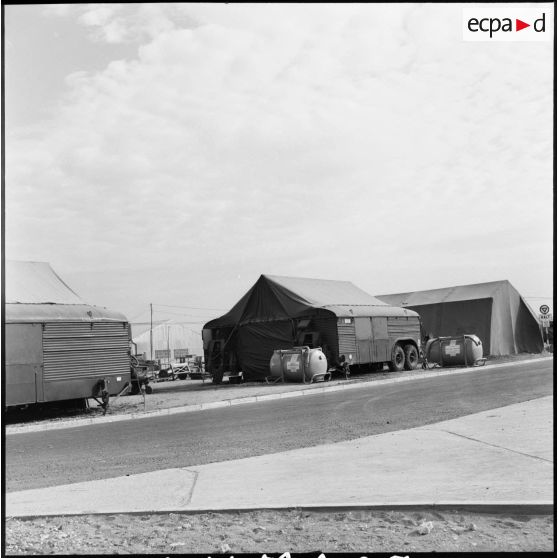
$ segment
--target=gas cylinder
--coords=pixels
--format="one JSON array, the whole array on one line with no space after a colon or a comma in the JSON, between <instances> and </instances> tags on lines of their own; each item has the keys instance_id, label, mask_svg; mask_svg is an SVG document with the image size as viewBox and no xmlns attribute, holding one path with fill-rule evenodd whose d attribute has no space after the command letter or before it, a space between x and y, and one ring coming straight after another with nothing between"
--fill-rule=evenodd
<instances>
[{"instance_id":1,"label":"gas cylinder","mask_svg":"<svg viewBox=\"0 0 558 558\"><path fill-rule=\"evenodd\" d=\"M280 379L287 381L308 383L321 380L327 381L330 377L328 370L327 361L325 355L320 348L312 348L304 346L290 349L283 349L274 351L270 361L270 375L272 379Z\"/></svg>"},{"instance_id":2,"label":"gas cylinder","mask_svg":"<svg viewBox=\"0 0 558 558\"><path fill-rule=\"evenodd\" d=\"M425 358L430 363L437 363L441 366L457 366L461 365L470 366L484 364L482 341L475 335L469 334L458 336L433 338L428 341L425 350Z\"/></svg>"}]
</instances>

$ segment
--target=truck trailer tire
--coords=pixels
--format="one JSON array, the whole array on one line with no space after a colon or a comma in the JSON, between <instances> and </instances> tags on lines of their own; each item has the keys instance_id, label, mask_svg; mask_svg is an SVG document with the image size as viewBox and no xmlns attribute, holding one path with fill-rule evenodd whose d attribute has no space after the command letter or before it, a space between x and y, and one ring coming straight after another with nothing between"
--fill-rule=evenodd
<instances>
[{"instance_id":1,"label":"truck trailer tire","mask_svg":"<svg viewBox=\"0 0 558 558\"><path fill-rule=\"evenodd\" d=\"M392 352L392 358L389 363L389 367L392 372L400 372L404 370L406 358L405 360L405 353L403 349L400 345L395 345Z\"/></svg>"},{"instance_id":2,"label":"truck trailer tire","mask_svg":"<svg viewBox=\"0 0 558 558\"><path fill-rule=\"evenodd\" d=\"M418 352L416 348L413 344L408 344L404 347L405 359L404 366L405 370L413 370L417 368L418 360Z\"/></svg>"}]
</instances>

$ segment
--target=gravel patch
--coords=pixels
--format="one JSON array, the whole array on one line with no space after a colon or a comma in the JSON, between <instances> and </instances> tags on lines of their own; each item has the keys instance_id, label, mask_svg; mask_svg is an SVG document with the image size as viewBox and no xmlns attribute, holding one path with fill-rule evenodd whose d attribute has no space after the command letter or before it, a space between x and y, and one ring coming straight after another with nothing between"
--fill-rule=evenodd
<instances>
[{"instance_id":1,"label":"gravel patch","mask_svg":"<svg viewBox=\"0 0 558 558\"><path fill-rule=\"evenodd\" d=\"M177 554L204 553L208 555L256 552L261 555L265 553L304 552L347 552L505 552L552 551L554 523L552 515L505 515L474 513L463 513L459 511L353 511L332 513L291 510L281 511L264 510L255 512L184 514L179 513L132 515L90 515L75 517L54 517L23 520L8 518L5 524L5 555L64 554Z\"/></svg>"}]
</instances>

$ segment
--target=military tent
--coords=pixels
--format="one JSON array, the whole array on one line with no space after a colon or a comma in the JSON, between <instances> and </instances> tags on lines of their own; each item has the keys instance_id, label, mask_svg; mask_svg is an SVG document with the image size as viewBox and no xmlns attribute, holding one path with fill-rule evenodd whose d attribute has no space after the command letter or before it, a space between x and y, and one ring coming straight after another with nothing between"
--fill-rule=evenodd
<instances>
[{"instance_id":1,"label":"military tent","mask_svg":"<svg viewBox=\"0 0 558 558\"><path fill-rule=\"evenodd\" d=\"M132 330L133 340L137 347L137 354L146 354L146 358L150 359L152 350L154 359L160 359L164 361L179 361L180 355L187 349L189 355L202 355L202 339L199 331L195 331L186 325L172 320L168 320L162 323L155 323L152 329L149 325L139 324L132 324ZM162 354L163 351L168 351L169 356L156 356Z\"/></svg>"},{"instance_id":2,"label":"military tent","mask_svg":"<svg viewBox=\"0 0 558 558\"><path fill-rule=\"evenodd\" d=\"M412 309L419 313L425 332L434 336L452 336L464 334L476 334L482 341L484 355L506 355L524 352L539 353L545 348L537 318L529 306L514 287L507 280L413 292L383 295L377 295L379 299L387 303Z\"/></svg>"},{"instance_id":3,"label":"military tent","mask_svg":"<svg viewBox=\"0 0 558 558\"><path fill-rule=\"evenodd\" d=\"M363 336L360 348L355 337L355 322L362 322L363 328L374 329L374 317L384 317L382 331L375 332L382 337L382 342L375 345L384 347L386 353L385 360L389 360L387 316L399 320L396 327L395 322L388 327L399 328L402 337L406 335L410 322L418 329L418 316L414 311L393 307L374 297L347 281L342 281L261 275L259 279L228 313L205 324L202 332L206 365L212 366L212 344L220 342L220 351L225 345L232 362L226 362L227 366L240 368L247 379L264 379L269 373L269 362L274 350L291 348L296 345L322 346L330 363L336 363L341 354L350 353L355 356L355 363L371 361L363 355L367 351L370 356L370 333ZM389 332L392 338L395 333L394 329ZM414 341L419 336L413 333Z\"/></svg>"},{"instance_id":4,"label":"military tent","mask_svg":"<svg viewBox=\"0 0 558 558\"><path fill-rule=\"evenodd\" d=\"M90 397L98 381L103 379L108 381L108 391L112 394L118 393L130 378L129 338L129 324L124 314L87 304L60 278L47 262L12 261L8 260L5 267L5 364L6 406L41 402Z\"/></svg>"}]
</instances>

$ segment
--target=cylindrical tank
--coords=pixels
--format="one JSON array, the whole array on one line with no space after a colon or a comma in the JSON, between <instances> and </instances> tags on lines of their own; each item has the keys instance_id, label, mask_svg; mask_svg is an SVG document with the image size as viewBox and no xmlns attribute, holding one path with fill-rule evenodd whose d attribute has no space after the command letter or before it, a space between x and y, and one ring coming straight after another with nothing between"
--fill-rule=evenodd
<instances>
[{"instance_id":1,"label":"cylindrical tank","mask_svg":"<svg viewBox=\"0 0 558 558\"><path fill-rule=\"evenodd\" d=\"M460 365L471 366L483 362L484 364L482 343L476 335L468 334L459 336L434 338L428 341L425 350L425 357L428 362L433 363L437 363L441 366L453 366Z\"/></svg>"},{"instance_id":2,"label":"cylindrical tank","mask_svg":"<svg viewBox=\"0 0 558 558\"><path fill-rule=\"evenodd\" d=\"M274 351L270 361L270 374L272 379L280 379L288 381L309 383L313 381L328 379L329 377L326 357L320 348L310 348L305 346L303 347L295 347L291 349L277 350Z\"/></svg>"}]
</instances>

